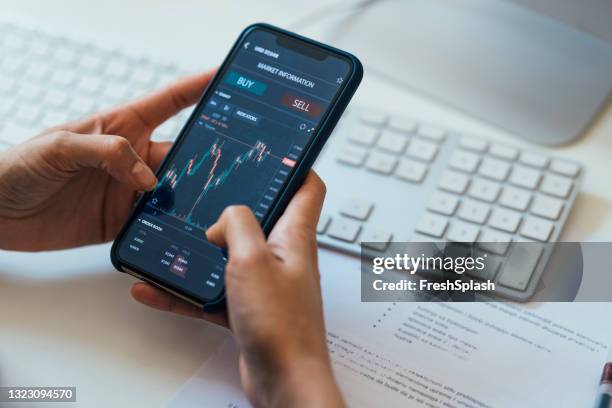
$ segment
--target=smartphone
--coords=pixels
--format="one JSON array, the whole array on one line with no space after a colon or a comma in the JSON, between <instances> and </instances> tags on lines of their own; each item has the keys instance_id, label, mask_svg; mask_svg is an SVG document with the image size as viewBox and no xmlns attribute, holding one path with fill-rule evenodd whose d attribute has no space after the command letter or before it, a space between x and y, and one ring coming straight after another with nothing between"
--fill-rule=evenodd
<instances>
[{"instance_id":1,"label":"smartphone","mask_svg":"<svg viewBox=\"0 0 612 408\"><path fill-rule=\"evenodd\" d=\"M158 184L154 190L142 195L112 246L111 261L119 271L129 273L211 312L224 307L224 271L227 260L226 252L206 240L205 230L216 221L226 206L237 204L248 205L261 223L264 233L268 234L301 184L361 81L363 70L359 59L348 53L267 24L253 24L243 31L203 95L157 172Z\"/></svg>"}]
</instances>

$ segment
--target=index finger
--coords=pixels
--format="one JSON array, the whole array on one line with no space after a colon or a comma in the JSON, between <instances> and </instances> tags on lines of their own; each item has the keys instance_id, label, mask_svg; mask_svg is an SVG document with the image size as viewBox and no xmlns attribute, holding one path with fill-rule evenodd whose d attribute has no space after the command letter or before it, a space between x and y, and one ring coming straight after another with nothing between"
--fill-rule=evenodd
<instances>
[{"instance_id":1,"label":"index finger","mask_svg":"<svg viewBox=\"0 0 612 408\"><path fill-rule=\"evenodd\" d=\"M183 109L190 106L196 102L201 95L215 73L216 69L207 72L191 75L183 78L149 95L124 105L123 108L128 107L133 109L146 127L152 128L156 127Z\"/></svg>"}]
</instances>

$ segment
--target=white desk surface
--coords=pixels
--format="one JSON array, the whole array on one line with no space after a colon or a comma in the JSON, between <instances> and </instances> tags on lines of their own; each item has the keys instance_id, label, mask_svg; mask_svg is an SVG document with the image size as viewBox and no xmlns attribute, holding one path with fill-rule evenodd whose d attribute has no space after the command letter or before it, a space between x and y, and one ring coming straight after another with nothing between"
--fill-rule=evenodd
<instances>
[{"instance_id":1,"label":"white desk surface","mask_svg":"<svg viewBox=\"0 0 612 408\"><path fill-rule=\"evenodd\" d=\"M129 297L130 277L114 272L108 257L109 245L102 245L74 250L33 254L0 252L0 385L77 386L78 406L162 406L193 373L225 336L223 330L203 322L154 311L136 303ZM50 25L79 32L111 42L119 42L140 50L139 43L159 55L205 68L219 63L242 28L251 22L260 21L286 26L325 4L324 0L314 0L299 4L280 0L219 2L196 0L176 0L169 2L111 0L97 1L64 0L60 3L37 0L4 0L2 14L18 14L41 19ZM610 104L586 136L573 145L557 149L546 149L551 153L583 162L586 169L586 179L566 231L565 238L610 240L612 236L612 190L610 182L612 150L612 107ZM486 125L417 96L404 92L367 74L355 100L362 104L384 101L387 109L397 106L415 116L453 128L486 135L520 145L527 145ZM304 33L321 38L325 28L323 24ZM321 265L322 273L326 273L326 265Z\"/></svg>"}]
</instances>

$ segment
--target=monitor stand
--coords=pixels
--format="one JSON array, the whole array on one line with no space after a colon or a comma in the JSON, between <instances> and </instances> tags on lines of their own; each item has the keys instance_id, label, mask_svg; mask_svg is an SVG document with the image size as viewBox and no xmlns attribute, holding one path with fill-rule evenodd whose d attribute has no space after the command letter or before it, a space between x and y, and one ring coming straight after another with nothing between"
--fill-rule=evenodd
<instances>
[{"instance_id":1,"label":"monitor stand","mask_svg":"<svg viewBox=\"0 0 612 408\"><path fill-rule=\"evenodd\" d=\"M581 135L606 104L612 89L612 44L511 2L500 0L382 0L334 27L329 41L358 55L364 64L366 74L378 74L397 84L401 84L512 133L531 142L547 145L559 145L573 141Z\"/></svg>"}]
</instances>

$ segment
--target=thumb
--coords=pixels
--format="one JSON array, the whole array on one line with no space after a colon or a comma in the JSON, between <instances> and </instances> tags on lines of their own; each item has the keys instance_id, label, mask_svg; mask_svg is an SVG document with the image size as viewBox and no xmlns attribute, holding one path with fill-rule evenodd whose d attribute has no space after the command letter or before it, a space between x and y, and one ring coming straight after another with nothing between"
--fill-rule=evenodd
<instances>
[{"instance_id":1,"label":"thumb","mask_svg":"<svg viewBox=\"0 0 612 408\"><path fill-rule=\"evenodd\" d=\"M120 136L99 134L85 135L62 131L54 133L51 142L51 146L53 153L51 159L57 160L61 170L72 172L88 168L97 168L102 169L119 181L129 184L138 190L150 190L154 188L157 182L155 175L133 148L128 140Z\"/></svg>"}]
</instances>

